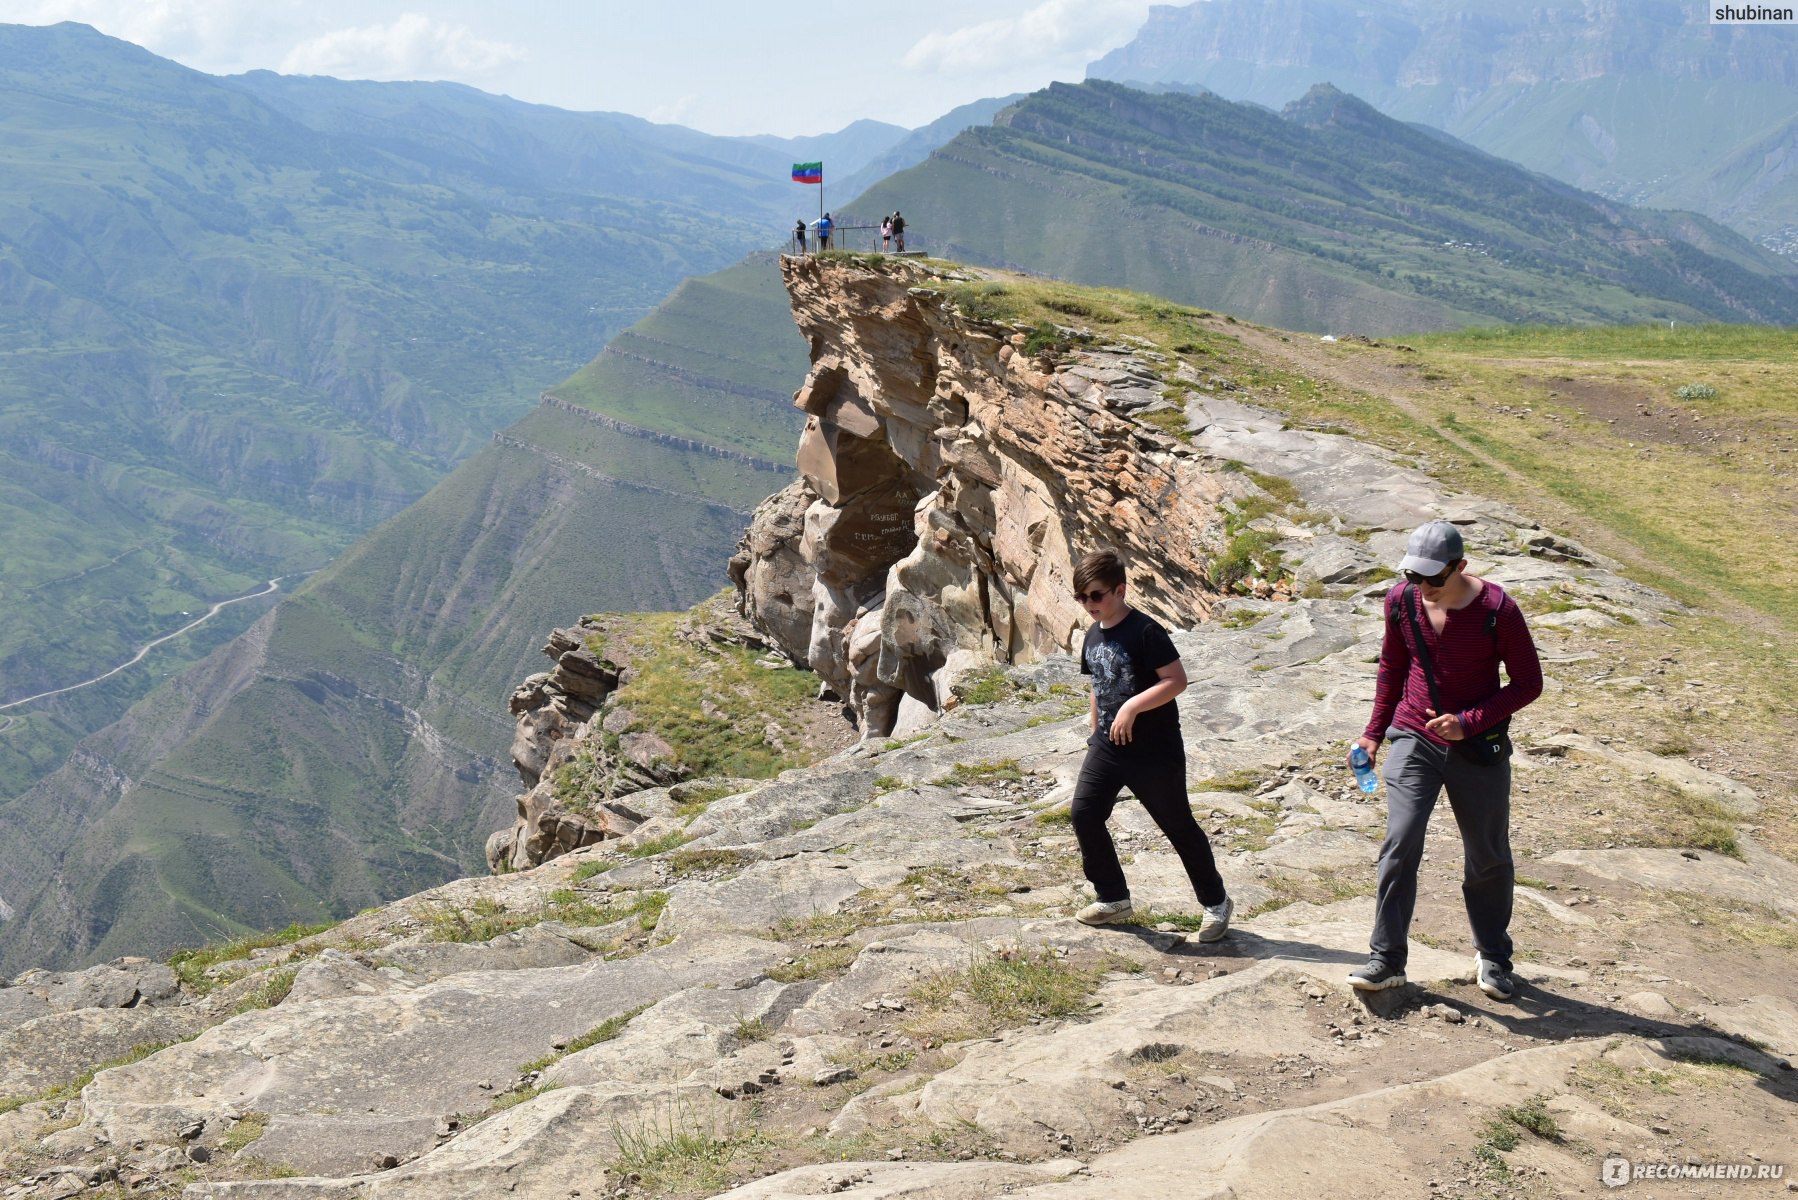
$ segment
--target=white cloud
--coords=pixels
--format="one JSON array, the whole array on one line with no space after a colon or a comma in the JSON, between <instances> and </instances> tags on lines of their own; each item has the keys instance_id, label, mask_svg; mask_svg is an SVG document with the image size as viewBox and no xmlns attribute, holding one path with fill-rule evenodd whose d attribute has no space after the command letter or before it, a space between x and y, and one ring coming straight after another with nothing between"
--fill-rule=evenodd
<instances>
[{"instance_id":1,"label":"white cloud","mask_svg":"<svg viewBox=\"0 0 1798 1200\"><path fill-rule=\"evenodd\" d=\"M439 23L419 13L405 13L388 24L340 29L299 43L285 56L278 69L282 73L392 80L449 78L478 79L525 60L527 54L516 45L480 38L465 26Z\"/></svg>"},{"instance_id":2,"label":"white cloud","mask_svg":"<svg viewBox=\"0 0 1798 1200\"><path fill-rule=\"evenodd\" d=\"M692 93L687 93L654 106L640 115L650 122L661 124L688 124L699 109L700 97Z\"/></svg>"},{"instance_id":3,"label":"white cloud","mask_svg":"<svg viewBox=\"0 0 1798 1200\"><path fill-rule=\"evenodd\" d=\"M73 21L88 24L110 35L170 57L216 57L217 50L254 40L257 26L274 15L271 11L262 16L244 6L212 0L0 0L0 20L36 25ZM269 3L268 11L293 7L288 3Z\"/></svg>"},{"instance_id":4,"label":"white cloud","mask_svg":"<svg viewBox=\"0 0 1798 1200\"><path fill-rule=\"evenodd\" d=\"M1016 17L996 19L942 33L930 33L916 42L901 60L906 68L945 74L986 70L1014 70L1051 62L1083 64L1128 41L1140 29L1150 6L1148 0L1046 0Z\"/></svg>"}]
</instances>

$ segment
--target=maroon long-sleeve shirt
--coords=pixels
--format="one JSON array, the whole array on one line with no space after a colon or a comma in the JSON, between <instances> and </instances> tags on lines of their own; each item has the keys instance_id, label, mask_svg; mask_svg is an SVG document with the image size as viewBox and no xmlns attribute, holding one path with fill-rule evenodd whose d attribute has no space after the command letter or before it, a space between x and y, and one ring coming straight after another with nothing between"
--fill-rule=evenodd
<instances>
[{"instance_id":1,"label":"maroon long-sleeve shirt","mask_svg":"<svg viewBox=\"0 0 1798 1200\"><path fill-rule=\"evenodd\" d=\"M1410 602L1436 668L1436 684L1445 712L1456 712L1468 735L1484 732L1535 700L1542 692L1542 674L1537 652L1520 607L1497 585L1487 580L1478 596L1461 609L1449 611L1440 635L1433 629L1414 588ZM1386 626L1380 657L1373 711L1364 736L1381 741L1390 726L1413 731L1442 746L1448 742L1426 732L1427 709L1434 708L1421 657L1413 652L1411 627L1402 607L1408 585L1400 583L1388 592L1385 603ZM1502 660L1510 681L1501 687L1499 669ZM1487 627L1493 613L1498 618L1491 632Z\"/></svg>"}]
</instances>

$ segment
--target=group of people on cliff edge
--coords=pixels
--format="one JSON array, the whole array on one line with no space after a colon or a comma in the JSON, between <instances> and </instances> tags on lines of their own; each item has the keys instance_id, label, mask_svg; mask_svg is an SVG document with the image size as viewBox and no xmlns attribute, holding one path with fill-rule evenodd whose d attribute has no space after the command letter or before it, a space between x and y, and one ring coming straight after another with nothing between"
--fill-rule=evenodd
<instances>
[{"instance_id":1,"label":"group of people on cliff edge","mask_svg":"<svg viewBox=\"0 0 1798 1200\"><path fill-rule=\"evenodd\" d=\"M1366 769L1377 764L1382 743L1391 743L1381 775L1387 789L1387 832L1379 854L1370 961L1347 977L1353 988L1372 992L1403 985L1427 821L1445 790L1461 833L1464 853L1463 894L1475 947L1475 982L1488 996L1508 1000L1515 992L1510 934L1515 873L1509 841L1510 717L1541 695L1543 677L1533 640L1518 604L1498 585L1468 573L1462 534L1453 524L1436 520L1414 530L1398 568L1404 577L1384 597L1385 626L1371 717L1349 755L1366 754ZM1174 847L1203 910L1197 940L1214 943L1228 932L1234 908L1206 837L1188 803L1184 747L1175 700L1188 684L1185 669L1166 629L1128 603L1125 565L1114 551L1087 553L1073 572L1074 596L1092 619L1081 650L1081 672L1092 676L1088 746L1070 809L1073 828L1095 900L1075 915L1090 926L1134 921L1135 907L1107 824L1122 788L1129 788Z\"/></svg>"},{"instance_id":2,"label":"group of people on cliff edge","mask_svg":"<svg viewBox=\"0 0 1798 1200\"><path fill-rule=\"evenodd\" d=\"M817 252L830 250L835 224L829 212L824 212L810 229L802 218L797 220L791 235L795 255L803 255L807 252L808 236L814 239ZM904 253L906 223L901 213L897 210L883 218L880 224L882 251L892 250L895 246L898 253Z\"/></svg>"}]
</instances>

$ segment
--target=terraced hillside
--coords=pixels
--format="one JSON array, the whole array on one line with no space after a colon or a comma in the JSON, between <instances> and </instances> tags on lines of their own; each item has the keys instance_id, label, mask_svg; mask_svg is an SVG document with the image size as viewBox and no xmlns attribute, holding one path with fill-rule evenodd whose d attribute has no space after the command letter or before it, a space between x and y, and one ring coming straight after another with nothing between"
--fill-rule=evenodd
<instances>
[{"instance_id":1,"label":"terraced hillside","mask_svg":"<svg viewBox=\"0 0 1798 1200\"><path fill-rule=\"evenodd\" d=\"M1798 315L1792 265L1700 216L1639 210L1581 193L1434 133L1391 120L1351 96L1322 85L1279 113L1210 96L1147 93L1098 81L1035 92L986 126L969 129L922 164L874 186L856 205L856 212L904 211L930 250L953 258L1026 269L1076 281L1142 290L1291 328L1385 333L1489 323L1724 320L1788 322Z\"/></svg>"},{"instance_id":2,"label":"terraced hillside","mask_svg":"<svg viewBox=\"0 0 1798 1200\"><path fill-rule=\"evenodd\" d=\"M0 812L0 897L16 914L0 931L0 963L14 970L204 941L254 928L335 917L482 866L482 841L509 817L519 782L509 763L508 691L534 667L544 632L567 621L568 605L617 611L680 610L724 586L724 565L755 503L790 479L787 454L801 420L789 397L806 361L772 260L765 257L683 284L671 298L404 512L366 536L236 642L78 746L67 764Z\"/></svg>"},{"instance_id":3,"label":"terraced hillside","mask_svg":"<svg viewBox=\"0 0 1798 1200\"><path fill-rule=\"evenodd\" d=\"M1211 0L1155 8L1134 40L1089 66L1087 76L1127 82L1200 84L1230 99L1280 107L1325 81L1365 99L1392 117L1443 130L1486 151L1587 190L1635 205L1696 210L1788 255L1798 244L1798 186L1787 167L1798 87L1793 67L1798 38L1788 24L1712 24L1707 6L1653 3L1604 5L1534 0Z\"/></svg>"}]
</instances>

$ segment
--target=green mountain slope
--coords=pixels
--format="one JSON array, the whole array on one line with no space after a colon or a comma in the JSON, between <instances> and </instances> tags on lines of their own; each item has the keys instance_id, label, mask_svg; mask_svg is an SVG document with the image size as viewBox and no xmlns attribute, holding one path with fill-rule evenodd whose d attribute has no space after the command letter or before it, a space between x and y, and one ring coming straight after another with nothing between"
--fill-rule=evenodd
<instances>
[{"instance_id":1,"label":"green mountain slope","mask_svg":"<svg viewBox=\"0 0 1798 1200\"><path fill-rule=\"evenodd\" d=\"M947 255L1144 290L1297 328L1384 332L1498 321L1748 320L1788 322L1798 317L1788 263L1693 214L1639 212L1569 188L1429 131L1390 120L1354 98L1321 86L1281 114L1207 95L1152 94L1098 81L1035 93L985 127L967 130L921 165L872 188L857 207L868 212L901 208L931 247Z\"/></svg>"},{"instance_id":2,"label":"green mountain slope","mask_svg":"<svg viewBox=\"0 0 1798 1200\"><path fill-rule=\"evenodd\" d=\"M335 915L482 867L484 837L509 820L518 784L508 753L513 730L505 699L522 676L546 666L538 651L544 633L582 611L682 609L724 586L724 565L755 503L790 480L790 453L802 419L789 398L808 361L770 255L682 284L673 296L404 511L368 534L240 637L78 746L61 768L0 811L0 902L16 913L0 930L0 975L32 965L89 961Z\"/></svg>"},{"instance_id":3,"label":"green mountain slope","mask_svg":"<svg viewBox=\"0 0 1798 1200\"><path fill-rule=\"evenodd\" d=\"M1798 29L1780 25L1712 26L1705 6L1656 3L1618 5L1510 0L1209 0L1194 5L1155 7L1136 39L1089 66L1090 79L1201 84L1229 98L1279 107L1323 81L1363 98L1390 115L1435 126L1492 153L1616 200L1700 211L1772 246L1783 245L1798 233L1798 191L1789 182L1794 112L1798 110Z\"/></svg>"},{"instance_id":4,"label":"green mountain slope","mask_svg":"<svg viewBox=\"0 0 1798 1200\"><path fill-rule=\"evenodd\" d=\"M443 84L354 84L266 75L217 80L74 24L0 30L0 438L0 704L79 682L119 664L214 601L323 566L366 531L403 509L622 329L689 275L719 268L776 239L790 196L784 150L606 114L567 114ZM143 665L95 687L0 712L0 796L17 795L83 736L117 718L152 686L241 632L261 610L245 604L158 650Z\"/></svg>"}]
</instances>

